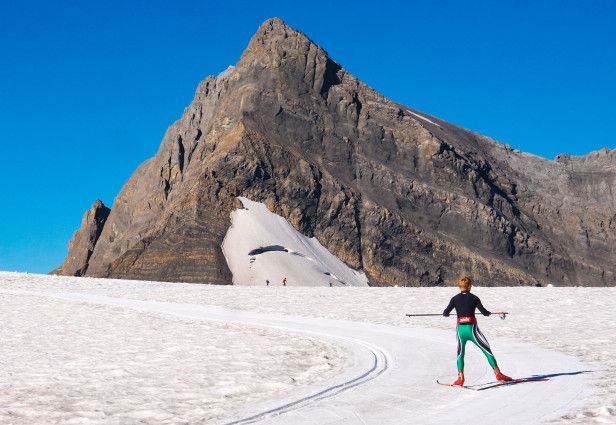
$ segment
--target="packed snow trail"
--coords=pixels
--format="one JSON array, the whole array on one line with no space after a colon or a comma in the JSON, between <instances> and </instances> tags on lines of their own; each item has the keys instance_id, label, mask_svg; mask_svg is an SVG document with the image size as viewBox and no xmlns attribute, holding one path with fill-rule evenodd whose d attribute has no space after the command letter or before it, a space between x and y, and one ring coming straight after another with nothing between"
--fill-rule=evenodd
<instances>
[{"instance_id":1,"label":"packed snow trail","mask_svg":"<svg viewBox=\"0 0 616 425\"><path fill-rule=\"evenodd\" d=\"M455 371L455 342L453 333L440 330L408 328L347 321L255 313L210 306L126 299L88 293L58 293L2 290L6 293L59 298L65 300L118 307L152 313L160 313L196 320L228 322L305 334L349 347L355 354L354 366L329 381L290 391L285 397L248 404L240 410L232 411L219 423L232 424L264 423L271 424L376 424L385 423L408 424L439 424L451 422L481 424L498 424L540 423L559 418L580 406L592 391L587 382L588 367L573 357L525 343L503 340L491 341L497 360L508 359L506 373L515 377L552 376L551 381L504 387L478 393L436 385L435 379L453 379ZM467 384L493 381L493 374L483 356L469 348L466 362Z\"/></svg>"}]
</instances>

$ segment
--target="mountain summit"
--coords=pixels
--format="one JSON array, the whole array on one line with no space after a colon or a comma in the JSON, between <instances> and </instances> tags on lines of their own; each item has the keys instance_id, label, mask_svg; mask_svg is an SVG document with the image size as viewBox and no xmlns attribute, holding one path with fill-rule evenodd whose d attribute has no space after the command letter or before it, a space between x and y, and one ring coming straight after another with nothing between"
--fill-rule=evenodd
<instances>
[{"instance_id":1,"label":"mountain summit","mask_svg":"<svg viewBox=\"0 0 616 425\"><path fill-rule=\"evenodd\" d=\"M613 189L616 185L616 152L606 149L580 157L559 156L553 161L523 153L493 140L389 100L352 76L303 34L276 18L263 22L235 67L199 83L194 99L181 118L167 130L156 156L141 164L119 193L108 216L102 205L95 204L87 217L104 210L105 220L86 220L71 242L67 259L53 274L226 284L233 280L220 246L230 225L230 213L242 206L238 196L263 203L273 212L287 219L300 232L315 239L352 268L366 273L371 285L452 285L461 274L471 274L481 285L616 285L616 204Z\"/></svg>"}]
</instances>

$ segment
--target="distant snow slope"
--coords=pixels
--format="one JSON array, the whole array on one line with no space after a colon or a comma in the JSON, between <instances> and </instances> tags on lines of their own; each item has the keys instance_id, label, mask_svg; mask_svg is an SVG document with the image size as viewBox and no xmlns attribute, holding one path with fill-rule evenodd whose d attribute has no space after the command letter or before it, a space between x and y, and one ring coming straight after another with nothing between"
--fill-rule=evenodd
<instances>
[{"instance_id":1,"label":"distant snow slope","mask_svg":"<svg viewBox=\"0 0 616 425\"><path fill-rule=\"evenodd\" d=\"M239 197L245 209L235 210L231 215L232 225L227 234L222 246L229 267L233 275L233 285L253 285L264 286L269 279L271 286L281 286L283 279L287 279L286 286L329 286L330 281L335 286L367 286L368 280L364 273L353 270L325 248L314 238L307 238L296 230L287 220L273 213L263 204Z\"/></svg>"},{"instance_id":2,"label":"distant snow slope","mask_svg":"<svg viewBox=\"0 0 616 425\"><path fill-rule=\"evenodd\" d=\"M199 285L0 273L0 342L0 424L174 424L178 423L239 424L404 424L441 425L445 423L500 424L582 424L615 423L616 323L611 317L616 306L616 288L472 288L488 309L509 311L508 319L480 317L480 324L504 372L515 377L549 376L552 380L477 392L435 385L435 379L451 381L455 378L455 319L442 317L408 318L405 313L433 313L443 310L456 288L247 287ZM466 376L470 385L494 380L486 360L474 346L467 347Z\"/></svg>"}]
</instances>

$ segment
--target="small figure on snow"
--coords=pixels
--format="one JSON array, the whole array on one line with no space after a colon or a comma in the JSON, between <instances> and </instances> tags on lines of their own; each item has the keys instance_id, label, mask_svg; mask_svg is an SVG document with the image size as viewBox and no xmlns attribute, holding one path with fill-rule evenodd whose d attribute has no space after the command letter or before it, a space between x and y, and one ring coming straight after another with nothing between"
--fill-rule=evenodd
<instances>
[{"instance_id":1,"label":"small figure on snow","mask_svg":"<svg viewBox=\"0 0 616 425\"><path fill-rule=\"evenodd\" d=\"M333 285L333 284L330 280L329 285L331 288Z\"/></svg>"},{"instance_id":2,"label":"small figure on snow","mask_svg":"<svg viewBox=\"0 0 616 425\"><path fill-rule=\"evenodd\" d=\"M269 286L269 280L266 280L266 286Z\"/></svg>"},{"instance_id":3,"label":"small figure on snow","mask_svg":"<svg viewBox=\"0 0 616 425\"><path fill-rule=\"evenodd\" d=\"M452 385L464 385L464 364L465 346L467 341L471 341L481 349L494 371L497 380L504 381L512 380L511 378L501 373L494 356L491 351L488 341L478 328L475 310L478 309L485 316L490 316L490 312L484 308L479 298L471 293L472 280L468 277L462 277L459 281L459 287L461 292L455 296L450 300L449 304L443 312L443 316L448 317L451 311L455 308L457 315L457 355L458 378Z\"/></svg>"},{"instance_id":4,"label":"small figure on snow","mask_svg":"<svg viewBox=\"0 0 616 425\"><path fill-rule=\"evenodd\" d=\"M284 287L285 286L286 286L287 279L285 278L287 277L285 277L282 282Z\"/></svg>"}]
</instances>

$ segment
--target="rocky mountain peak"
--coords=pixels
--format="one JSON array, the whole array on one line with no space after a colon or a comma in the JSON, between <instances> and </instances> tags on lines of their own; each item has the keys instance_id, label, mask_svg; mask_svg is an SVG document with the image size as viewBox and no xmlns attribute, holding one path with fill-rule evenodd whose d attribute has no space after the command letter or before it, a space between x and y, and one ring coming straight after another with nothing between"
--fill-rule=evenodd
<instances>
[{"instance_id":1,"label":"rocky mountain peak","mask_svg":"<svg viewBox=\"0 0 616 425\"><path fill-rule=\"evenodd\" d=\"M260 25L255 34L252 40L256 39L273 38L277 37L280 38L286 38L289 33L294 34L301 35L307 38L304 34L299 31L290 28L281 18L275 17L266 20Z\"/></svg>"},{"instance_id":2,"label":"rocky mountain peak","mask_svg":"<svg viewBox=\"0 0 616 425\"><path fill-rule=\"evenodd\" d=\"M260 79L261 82L278 82L287 90L305 89L301 86L284 86L284 84L299 84L303 79L308 85L308 89L317 93L322 94L333 84L337 81L336 74L342 67L329 58L326 51L312 41L303 33L291 28L278 18L273 18L263 23L251 40L236 67L237 72L253 75L260 73L265 73L265 78Z\"/></svg>"},{"instance_id":3,"label":"rocky mountain peak","mask_svg":"<svg viewBox=\"0 0 616 425\"><path fill-rule=\"evenodd\" d=\"M611 188L616 185L613 151L602 151L578 159L562 157L553 161L520 152L493 140L387 99L349 74L306 36L276 18L263 22L235 67L201 82L190 105L166 133L156 156L141 164L122 189L105 220L85 220L71 242L67 261L55 272L92 276L230 284L232 279L220 246L230 225L230 213L241 206L238 197L264 203L273 212L284 217L302 234L316 239L353 269L364 271L372 285L454 285L460 274L471 274L483 285L612 285L616 284L616 206Z\"/></svg>"},{"instance_id":4,"label":"rocky mountain peak","mask_svg":"<svg viewBox=\"0 0 616 425\"><path fill-rule=\"evenodd\" d=\"M282 57L291 56L291 53L296 51L309 50L311 45L316 46L307 36L300 31L291 28L279 18L271 18L262 23L255 34L251 39L248 46L243 55L258 53L269 55L274 54Z\"/></svg>"}]
</instances>

